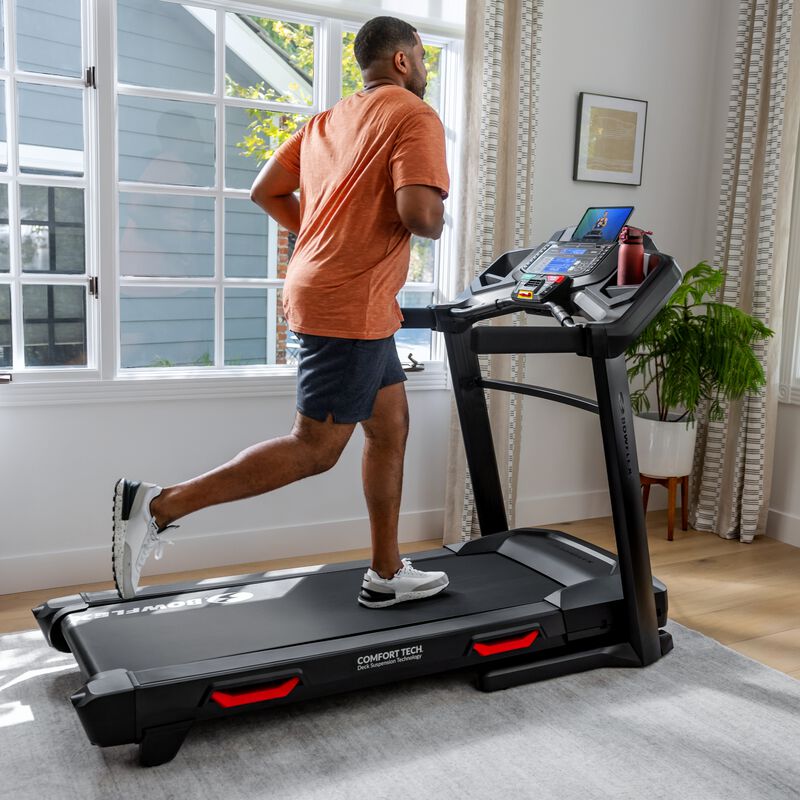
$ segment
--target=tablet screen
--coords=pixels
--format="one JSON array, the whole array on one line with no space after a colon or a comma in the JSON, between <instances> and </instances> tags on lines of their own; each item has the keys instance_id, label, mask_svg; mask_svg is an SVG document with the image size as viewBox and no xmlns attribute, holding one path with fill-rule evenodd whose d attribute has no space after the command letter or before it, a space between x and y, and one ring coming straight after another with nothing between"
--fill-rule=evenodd
<instances>
[{"instance_id":1,"label":"tablet screen","mask_svg":"<svg viewBox=\"0 0 800 800\"><path fill-rule=\"evenodd\" d=\"M587 239L597 241L609 242L617 239L622 228L630 217L634 209L633 207L609 207L595 208L588 208L572 236L572 240L575 241Z\"/></svg>"}]
</instances>

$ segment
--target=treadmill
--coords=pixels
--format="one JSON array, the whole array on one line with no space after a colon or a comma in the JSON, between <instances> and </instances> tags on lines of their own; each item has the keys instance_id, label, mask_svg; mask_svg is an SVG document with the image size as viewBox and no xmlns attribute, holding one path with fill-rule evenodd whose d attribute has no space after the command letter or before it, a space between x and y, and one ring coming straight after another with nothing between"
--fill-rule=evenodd
<instances>
[{"instance_id":1,"label":"treadmill","mask_svg":"<svg viewBox=\"0 0 800 800\"><path fill-rule=\"evenodd\" d=\"M484 270L454 302L404 310L405 326L438 330L444 337L481 532L479 539L411 555L418 568L448 572L450 588L432 598L378 610L360 607L355 599L367 562L350 562L142 588L134 600L121 600L114 590L54 598L32 610L49 645L74 655L85 683L70 697L91 743L101 746L139 743L139 763L149 767L172 760L195 722L463 667L477 672L477 686L486 692L597 667L644 667L672 649L671 635L661 629L667 619L667 591L651 572L640 488L624 352L679 285L681 274L676 262L645 237L646 279L638 286L616 286L617 239L591 237L567 240L561 230L539 246L505 253ZM508 528L485 400L485 389L517 392L562 403L597 414L602 433L618 556L555 529ZM479 353L572 353L592 360L597 400L536 386L482 377ZM551 316L554 326L477 325L483 321L520 312Z\"/></svg>"}]
</instances>

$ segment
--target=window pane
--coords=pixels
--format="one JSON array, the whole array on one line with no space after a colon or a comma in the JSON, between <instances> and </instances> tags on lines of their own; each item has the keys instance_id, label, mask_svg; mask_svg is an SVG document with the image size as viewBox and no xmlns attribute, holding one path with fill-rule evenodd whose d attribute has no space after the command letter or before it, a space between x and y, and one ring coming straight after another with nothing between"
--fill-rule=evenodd
<instances>
[{"instance_id":1,"label":"window pane","mask_svg":"<svg viewBox=\"0 0 800 800\"><path fill-rule=\"evenodd\" d=\"M394 335L397 350L401 360L407 363L410 353L416 361L431 359L431 351L432 331L428 329L401 328ZM429 306L433 301L433 294L429 291L415 291L403 290L398 295L397 300L401 307L415 308Z\"/></svg>"},{"instance_id":2,"label":"window pane","mask_svg":"<svg viewBox=\"0 0 800 800\"><path fill-rule=\"evenodd\" d=\"M0 0L0 65L5 65L4 29L4 0Z\"/></svg>"},{"instance_id":3,"label":"window pane","mask_svg":"<svg viewBox=\"0 0 800 800\"><path fill-rule=\"evenodd\" d=\"M282 309L282 291L273 289L228 289L225 293L225 365L282 364L296 365L299 342L297 338L288 328Z\"/></svg>"},{"instance_id":4,"label":"window pane","mask_svg":"<svg viewBox=\"0 0 800 800\"><path fill-rule=\"evenodd\" d=\"M78 286L51 286L29 285L22 287L23 300L24 348L26 366L86 366L86 288Z\"/></svg>"},{"instance_id":5,"label":"window pane","mask_svg":"<svg viewBox=\"0 0 800 800\"><path fill-rule=\"evenodd\" d=\"M442 48L426 44L425 47L425 62L427 69L427 85L424 99L428 103L439 113L441 113L441 56Z\"/></svg>"},{"instance_id":6,"label":"window pane","mask_svg":"<svg viewBox=\"0 0 800 800\"><path fill-rule=\"evenodd\" d=\"M118 24L118 79L121 83L160 88L201 92L210 94L214 92L214 35L217 17L213 10L157 0L119 0L117 14Z\"/></svg>"},{"instance_id":7,"label":"window pane","mask_svg":"<svg viewBox=\"0 0 800 800\"><path fill-rule=\"evenodd\" d=\"M261 289L227 289L225 293L225 365L247 365L268 363L268 318L275 319L275 290Z\"/></svg>"},{"instance_id":8,"label":"window pane","mask_svg":"<svg viewBox=\"0 0 800 800\"><path fill-rule=\"evenodd\" d=\"M81 31L81 15L80 0L60 0L56 3L51 0L17 0L16 14L17 32L17 63L20 70L70 76L80 76L82 72Z\"/></svg>"},{"instance_id":9,"label":"window pane","mask_svg":"<svg viewBox=\"0 0 800 800\"><path fill-rule=\"evenodd\" d=\"M212 366L214 359L214 289L131 288L123 287L121 291L120 309L121 315L121 362L123 368L189 366Z\"/></svg>"},{"instance_id":10,"label":"window pane","mask_svg":"<svg viewBox=\"0 0 800 800\"><path fill-rule=\"evenodd\" d=\"M356 32L344 32L342 44L342 97L346 97L355 92L363 88L363 82L360 69L356 61L353 50L354 42L356 36Z\"/></svg>"},{"instance_id":11,"label":"window pane","mask_svg":"<svg viewBox=\"0 0 800 800\"><path fill-rule=\"evenodd\" d=\"M276 277L273 257L272 269L269 269L269 221L267 215L250 200L227 199L225 207L225 277L258 278Z\"/></svg>"},{"instance_id":12,"label":"window pane","mask_svg":"<svg viewBox=\"0 0 800 800\"><path fill-rule=\"evenodd\" d=\"M0 171L6 171L8 163L8 153L5 108L5 82L0 80ZM0 38L2 35L2 26L0 26Z\"/></svg>"},{"instance_id":13,"label":"window pane","mask_svg":"<svg viewBox=\"0 0 800 800\"><path fill-rule=\"evenodd\" d=\"M119 196L120 240L120 274L150 277L212 277L214 273L214 198L121 192Z\"/></svg>"},{"instance_id":14,"label":"window pane","mask_svg":"<svg viewBox=\"0 0 800 800\"><path fill-rule=\"evenodd\" d=\"M215 113L213 105L177 101L119 96L119 180L178 185L213 186L215 182L214 171Z\"/></svg>"},{"instance_id":15,"label":"window pane","mask_svg":"<svg viewBox=\"0 0 800 800\"><path fill-rule=\"evenodd\" d=\"M19 155L21 171L26 172L65 175L82 175L84 171L82 90L32 84L19 84L18 92L19 102Z\"/></svg>"},{"instance_id":16,"label":"window pane","mask_svg":"<svg viewBox=\"0 0 800 800\"><path fill-rule=\"evenodd\" d=\"M225 111L226 127L226 170L225 177L226 187L250 189L261 167L272 155L276 149L303 125L310 117L299 114L278 114L258 109L248 109L227 107Z\"/></svg>"},{"instance_id":17,"label":"window pane","mask_svg":"<svg viewBox=\"0 0 800 800\"><path fill-rule=\"evenodd\" d=\"M20 186L21 251L22 269L26 272L37 272L46 271L67 274L80 274L85 272L84 192L81 188L36 186Z\"/></svg>"},{"instance_id":18,"label":"window pane","mask_svg":"<svg viewBox=\"0 0 800 800\"><path fill-rule=\"evenodd\" d=\"M299 349L300 345L298 338L288 327L288 323L283 315L283 309L282 290L277 290L276 305L276 354L275 363L296 366L298 362Z\"/></svg>"},{"instance_id":19,"label":"window pane","mask_svg":"<svg viewBox=\"0 0 800 800\"><path fill-rule=\"evenodd\" d=\"M263 99L311 106L313 99L314 26L228 12L226 16L226 93L231 96Z\"/></svg>"},{"instance_id":20,"label":"window pane","mask_svg":"<svg viewBox=\"0 0 800 800\"><path fill-rule=\"evenodd\" d=\"M10 286L0 284L0 367L12 367L12 341L11 318L11 307Z\"/></svg>"},{"instance_id":21,"label":"window pane","mask_svg":"<svg viewBox=\"0 0 800 800\"><path fill-rule=\"evenodd\" d=\"M434 279L436 252L436 245L434 240L424 238L412 235L410 243L410 263L408 277L408 281L432 283Z\"/></svg>"},{"instance_id":22,"label":"window pane","mask_svg":"<svg viewBox=\"0 0 800 800\"><path fill-rule=\"evenodd\" d=\"M9 253L9 234L10 236L8 205L8 186L5 184L0 184L0 272L9 272L10 268Z\"/></svg>"}]
</instances>

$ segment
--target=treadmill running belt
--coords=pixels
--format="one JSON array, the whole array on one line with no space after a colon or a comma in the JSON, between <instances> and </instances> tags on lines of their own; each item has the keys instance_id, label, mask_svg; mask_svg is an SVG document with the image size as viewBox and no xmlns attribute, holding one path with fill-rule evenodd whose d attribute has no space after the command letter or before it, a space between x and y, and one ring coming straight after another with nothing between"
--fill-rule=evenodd
<instances>
[{"instance_id":1,"label":"treadmill running belt","mask_svg":"<svg viewBox=\"0 0 800 800\"><path fill-rule=\"evenodd\" d=\"M420 569L447 571L451 583L447 590L432 598L400 604L384 609L367 609L356 603L364 568L328 572L236 586L229 590L222 588L95 606L86 612L69 614L63 632L78 660L92 673L119 668L135 671L360 634L538 602L562 585L523 565L495 553L457 557L451 553L414 562Z\"/></svg>"}]
</instances>

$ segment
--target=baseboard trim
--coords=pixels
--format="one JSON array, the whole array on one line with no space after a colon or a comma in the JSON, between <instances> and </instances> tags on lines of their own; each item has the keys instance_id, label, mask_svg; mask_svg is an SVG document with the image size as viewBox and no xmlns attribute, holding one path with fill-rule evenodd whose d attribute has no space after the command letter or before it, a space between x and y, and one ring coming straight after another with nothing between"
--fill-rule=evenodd
<instances>
[{"instance_id":1,"label":"baseboard trim","mask_svg":"<svg viewBox=\"0 0 800 800\"><path fill-rule=\"evenodd\" d=\"M611 509L608 491L604 489L585 492L579 492L518 499L517 503L516 526L521 527L528 525L546 525L561 522L567 522L611 516ZM666 492L658 492L654 490L651 494L648 511L666 508Z\"/></svg>"},{"instance_id":2,"label":"baseboard trim","mask_svg":"<svg viewBox=\"0 0 800 800\"><path fill-rule=\"evenodd\" d=\"M369 520L365 517L310 525L287 526L279 528L247 530L197 536L185 535L178 531L174 537L175 545L166 549L161 561L150 560L143 575L165 574L189 570L359 549L370 546ZM110 544L95 547L0 558L0 595L111 580ZM401 514L399 540L404 543L436 539L442 536L444 513L442 508Z\"/></svg>"},{"instance_id":3,"label":"baseboard trim","mask_svg":"<svg viewBox=\"0 0 800 800\"><path fill-rule=\"evenodd\" d=\"M766 530L766 536L796 547L800 547L800 517L773 509L769 509Z\"/></svg>"}]
</instances>

